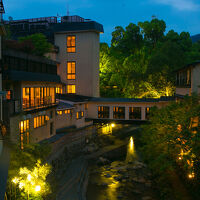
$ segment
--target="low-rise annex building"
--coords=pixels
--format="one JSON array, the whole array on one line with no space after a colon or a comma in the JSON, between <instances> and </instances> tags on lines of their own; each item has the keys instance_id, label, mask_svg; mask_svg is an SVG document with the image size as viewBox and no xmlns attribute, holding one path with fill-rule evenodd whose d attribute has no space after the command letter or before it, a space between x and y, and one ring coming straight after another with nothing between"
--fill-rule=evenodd
<instances>
[{"instance_id":1,"label":"low-rise annex building","mask_svg":"<svg viewBox=\"0 0 200 200\"><path fill-rule=\"evenodd\" d=\"M193 93L200 94L200 61L196 61L178 70L177 69L176 80L176 96L183 96L187 95L191 96L192 94Z\"/></svg>"}]
</instances>

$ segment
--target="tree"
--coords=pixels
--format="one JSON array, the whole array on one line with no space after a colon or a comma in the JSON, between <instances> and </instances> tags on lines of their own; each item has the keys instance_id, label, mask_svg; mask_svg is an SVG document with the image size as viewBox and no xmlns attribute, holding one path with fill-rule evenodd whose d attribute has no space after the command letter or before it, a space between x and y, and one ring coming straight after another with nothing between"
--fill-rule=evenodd
<instances>
[{"instance_id":1,"label":"tree","mask_svg":"<svg viewBox=\"0 0 200 200\"><path fill-rule=\"evenodd\" d=\"M40 56L44 56L45 54L50 52L52 48L52 45L48 42L46 37L44 37L46 36L40 33L36 33L38 34L34 34L29 36L19 38L19 41L22 42L28 42L32 43L34 47L32 51L33 54Z\"/></svg>"},{"instance_id":2,"label":"tree","mask_svg":"<svg viewBox=\"0 0 200 200\"><path fill-rule=\"evenodd\" d=\"M179 34L172 30L165 34L166 25L163 20L154 19L150 21L140 22L136 25L131 22L125 29L118 25L112 33L111 48L106 44L101 44L100 53L100 90L101 96L108 97L149 97L158 98L162 96L169 96L174 94L175 82L175 71L185 65L200 59L200 43L192 43L189 33L183 32Z\"/></svg>"}]
</instances>

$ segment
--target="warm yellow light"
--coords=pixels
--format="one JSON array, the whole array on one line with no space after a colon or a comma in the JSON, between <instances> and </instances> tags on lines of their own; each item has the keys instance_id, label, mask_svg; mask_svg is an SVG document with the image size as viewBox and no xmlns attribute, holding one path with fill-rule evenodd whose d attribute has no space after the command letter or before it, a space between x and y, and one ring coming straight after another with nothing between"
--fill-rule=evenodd
<instances>
[{"instance_id":1,"label":"warm yellow light","mask_svg":"<svg viewBox=\"0 0 200 200\"><path fill-rule=\"evenodd\" d=\"M193 177L194 179L195 174L194 176L194 172L193 172L189 174L188 173L188 178L192 179Z\"/></svg>"},{"instance_id":2,"label":"warm yellow light","mask_svg":"<svg viewBox=\"0 0 200 200\"><path fill-rule=\"evenodd\" d=\"M179 160L182 160L182 157L178 157Z\"/></svg>"},{"instance_id":3,"label":"warm yellow light","mask_svg":"<svg viewBox=\"0 0 200 200\"><path fill-rule=\"evenodd\" d=\"M31 177L32 178L30 174L29 173L27 177L28 181L31 181Z\"/></svg>"},{"instance_id":4,"label":"warm yellow light","mask_svg":"<svg viewBox=\"0 0 200 200\"><path fill-rule=\"evenodd\" d=\"M37 185L35 188L35 191L38 192L41 190L41 186Z\"/></svg>"},{"instance_id":5,"label":"warm yellow light","mask_svg":"<svg viewBox=\"0 0 200 200\"><path fill-rule=\"evenodd\" d=\"M16 184L18 183L18 179L16 178L14 178L13 180L12 178L12 182Z\"/></svg>"},{"instance_id":6,"label":"warm yellow light","mask_svg":"<svg viewBox=\"0 0 200 200\"><path fill-rule=\"evenodd\" d=\"M24 183L20 182L19 184L19 188L21 189L26 185Z\"/></svg>"},{"instance_id":7,"label":"warm yellow light","mask_svg":"<svg viewBox=\"0 0 200 200\"><path fill-rule=\"evenodd\" d=\"M113 123L110 125L113 127L115 127L115 124Z\"/></svg>"}]
</instances>

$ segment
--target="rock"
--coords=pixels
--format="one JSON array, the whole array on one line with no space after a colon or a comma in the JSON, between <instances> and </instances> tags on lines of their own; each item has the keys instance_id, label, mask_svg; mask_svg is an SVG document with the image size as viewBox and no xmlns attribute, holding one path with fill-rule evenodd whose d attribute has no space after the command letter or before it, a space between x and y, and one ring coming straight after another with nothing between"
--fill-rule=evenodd
<instances>
[{"instance_id":1,"label":"rock","mask_svg":"<svg viewBox=\"0 0 200 200\"><path fill-rule=\"evenodd\" d=\"M144 196L146 197L142 197L142 200L152 200L152 198L148 196Z\"/></svg>"},{"instance_id":2,"label":"rock","mask_svg":"<svg viewBox=\"0 0 200 200\"><path fill-rule=\"evenodd\" d=\"M137 194L141 194L142 192L138 190L134 189L136 190L132 190L132 193Z\"/></svg>"},{"instance_id":3,"label":"rock","mask_svg":"<svg viewBox=\"0 0 200 200\"><path fill-rule=\"evenodd\" d=\"M106 178L110 178L112 176L110 174L106 174L104 175Z\"/></svg>"},{"instance_id":4,"label":"rock","mask_svg":"<svg viewBox=\"0 0 200 200\"><path fill-rule=\"evenodd\" d=\"M145 183L145 186L150 187L152 186L151 182L149 181Z\"/></svg>"},{"instance_id":5,"label":"rock","mask_svg":"<svg viewBox=\"0 0 200 200\"><path fill-rule=\"evenodd\" d=\"M139 178L136 177L132 178L132 181L139 183L145 183L147 181L143 178Z\"/></svg>"},{"instance_id":6,"label":"rock","mask_svg":"<svg viewBox=\"0 0 200 200\"><path fill-rule=\"evenodd\" d=\"M117 177L117 176L113 178L117 181L121 181L122 179L122 177Z\"/></svg>"},{"instance_id":7,"label":"rock","mask_svg":"<svg viewBox=\"0 0 200 200\"><path fill-rule=\"evenodd\" d=\"M110 163L110 161L108 159L101 157L100 156L97 162L98 165L104 165ZM110 168L105 168L108 169Z\"/></svg>"}]
</instances>

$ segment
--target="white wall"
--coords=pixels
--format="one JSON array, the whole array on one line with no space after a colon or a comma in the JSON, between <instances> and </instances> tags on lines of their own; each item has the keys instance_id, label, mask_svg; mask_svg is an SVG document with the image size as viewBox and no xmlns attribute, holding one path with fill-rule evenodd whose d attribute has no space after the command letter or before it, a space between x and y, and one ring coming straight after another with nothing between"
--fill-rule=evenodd
<instances>
[{"instance_id":1,"label":"white wall","mask_svg":"<svg viewBox=\"0 0 200 200\"><path fill-rule=\"evenodd\" d=\"M61 62L60 67L59 65L58 73L61 77L62 82L69 84L76 84L76 94L81 95L99 97L99 33L93 32L89 32L85 31L85 32L74 32L59 33L55 34L55 45L59 46L59 52L57 56L57 61ZM67 80L67 61L76 61L76 80ZM66 40L68 35L76 35L76 53L67 53L67 40Z\"/></svg>"}]
</instances>

